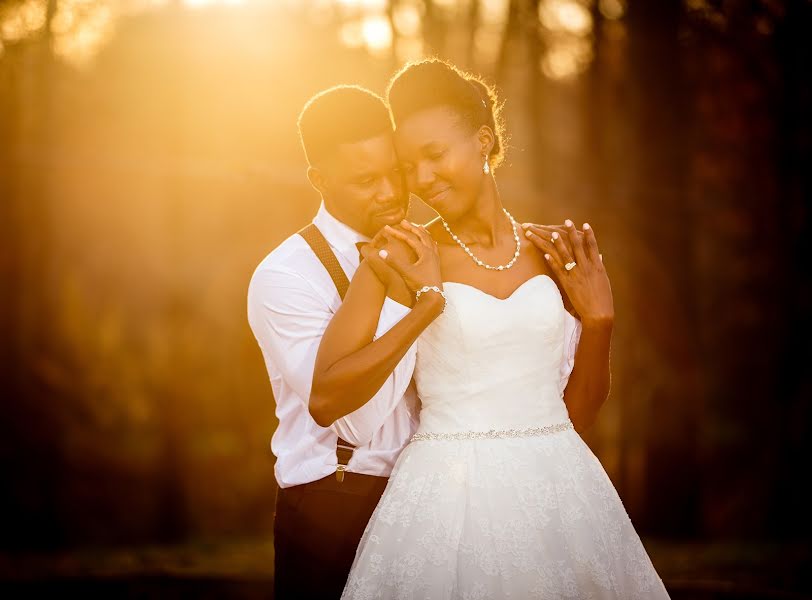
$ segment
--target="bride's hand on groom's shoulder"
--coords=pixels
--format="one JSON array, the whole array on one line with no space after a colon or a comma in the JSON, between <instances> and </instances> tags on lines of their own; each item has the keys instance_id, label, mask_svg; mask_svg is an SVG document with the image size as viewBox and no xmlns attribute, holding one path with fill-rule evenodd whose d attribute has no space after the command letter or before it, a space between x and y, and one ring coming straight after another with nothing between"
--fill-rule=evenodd
<instances>
[{"instance_id":1,"label":"bride's hand on groom's shoulder","mask_svg":"<svg viewBox=\"0 0 812 600\"><path fill-rule=\"evenodd\" d=\"M411 291L415 292L425 286L436 286L442 289L439 255L436 243L424 227L415 225L404 220L398 226L384 226L382 233L393 246L381 248L381 258L390 266L399 273Z\"/></svg>"},{"instance_id":2,"label":"bride's hand on groom's shoulder","mask_svg":"<svg viewBox=\"0 0 812 600\"><path fill-rule=\"evenodd\" d=\"M529 240L543 253L548 264L569 298L574 308L584 321L591 321L603 323L612 323L614 319L613 299L609 280L597 242L594 230L585 222L582 230L577 230L572 222L568 219L563 226L549 226L526 223L522 225ZM570 263L571 269L565 268Z\"/></svg>"}]
</instances>

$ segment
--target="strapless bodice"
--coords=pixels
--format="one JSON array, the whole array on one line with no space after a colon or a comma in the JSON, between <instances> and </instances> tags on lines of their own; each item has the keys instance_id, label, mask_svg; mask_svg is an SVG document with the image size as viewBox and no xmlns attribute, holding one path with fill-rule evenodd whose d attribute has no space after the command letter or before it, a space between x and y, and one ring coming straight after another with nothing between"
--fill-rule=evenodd
<instances>
[{"instance_id":1,"label":"strapless bodice","mask_svg":"<svg viewBox=\"0 0 812 600\"><path fill-rule=\"evenodd\" d=\"M570 422L562 396L580 336L580 322L565 310L556 282L544 274L528 279L508 298L502 300L463 283L444 283L448 302L445 310L417 339L415 379L423 404L418 432L398 457L385 490L361 538L341 600L377 598L600 598L604 600L669 600L669 596L603 466Z\"/></svg>"},{"instance_id":2,"label":"strapless bodice","mask_svg":"<svg viewBox=\"0 0 812 600\"><path fill-rule=\"evenodd\" d=\"M567 331L580 324L565 308L555 281L547 275L536 275L523 283L508 298L500 299L470 285L447 281L443 285L447 298L445 311L427 327L417 340L415 381L422 404L418 433L474 431L539 427L567 421L568 413L562 397L566 379L562 380L562 364L566 373Z\"/></svg>"}]
</instances>

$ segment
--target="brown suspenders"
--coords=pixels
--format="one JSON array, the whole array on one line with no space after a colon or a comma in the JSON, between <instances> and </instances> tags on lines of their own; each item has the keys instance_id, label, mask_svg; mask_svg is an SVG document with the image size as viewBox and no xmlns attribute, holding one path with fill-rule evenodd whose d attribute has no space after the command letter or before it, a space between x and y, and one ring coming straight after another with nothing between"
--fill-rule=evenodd
<instances>
[{"instance_id":1,"label":"brown suspenders","mask_svg":"<svg viewBox=\"0 0 812 600\"><path fill-rule=\"evenodd\" d=\"M338 291L340 298L343 299L349 286L349 280L343 270L325 238L315 224L311 223L298 232L306 241L330 275ZM340 483L344 478L344 472L353 454L355 446L344 440L339 435L336 448L337 462L336 478Z\"/></svg>"}]
</instances>

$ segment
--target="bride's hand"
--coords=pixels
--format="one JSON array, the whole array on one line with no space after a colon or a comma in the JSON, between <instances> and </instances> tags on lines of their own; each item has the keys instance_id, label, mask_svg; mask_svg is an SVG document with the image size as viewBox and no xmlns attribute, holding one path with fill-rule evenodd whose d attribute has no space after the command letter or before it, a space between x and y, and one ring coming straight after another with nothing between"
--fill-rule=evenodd
<instances>
[{"instance_id":1,"label":"bride's hand","mask_svg":"<svg viewBox=\"0 0 812 600\"><path fill-rule=\"evenodd\" d=\"M415 259L405 260L403 256L390 254L385 248L381 257L402 276L410 290L414 292L425 286L436 286L442 289L442 280L440 270L439 255L436 243L425 228L421 226L416 226L405 220L395 227L385 226L384 231L387 237L404 242L412 249Z\"/></svg>"},{"instance_id":2,"label":"bride's hand","mask_svg":"<svg viewBox=\"0 0 812 600\"><path fill-rule=\"evenodd\" d=\"M368 263L373 272L387 291L387 295L400 301L411 296L407 286L400 274L380 257L379 250L386 249L388 254L399 257L403 260L414 261L414 254L409 246L400 240L389 238L382 228L370 242L362 246L360 252L364 261Z\"/></svg>"},{"instance_id":3,"label":"bride's hand","mask_svg":"<svg viewBox=\"0 0 812 600\"><path fill-rule=\"evenodd\" d=\"M543 238L550 239L553 232L556 231L564 240L567 245L571 255L574 251L567 234L568 228L572 228L579 239L583 239L584 232L575 228L571 220L567 219L563 225L545 225L530 223L522 223L521 226L524 230L540 236ZM602 261L602 254L599 255Z\"/></svg>"},{"instance_id":4,"label":"bride's hand","mask_svg":"<svg viewBox=\"0 0 812 600\"><path fill-rule=\"evenodd\" d=\"M388 287L393 281L396 278L400 279L399 274L382 260L378 254L379 250L387 245L388 240L382 228L370 241L360 247L360 253L364 261L367 262L381 283Z\"/></svg>"},{"instance_id":5,"label":"bride's hand","mask_svg":"<svg viewBox=\"0 0 812 600\"><path fill-rule=\"evenodd\" d=\"M543 252L546 259L573 305L583 321L610 322L614 319L613 299L609 279L603 264L593 229L585 222L583 232L577 231L570 220L562 233L555 228L549 236L537 226L526 227L526 236ZM571 262L577 263L571 270L567 270L564 265Z\"/></svg>"}]
</instances>

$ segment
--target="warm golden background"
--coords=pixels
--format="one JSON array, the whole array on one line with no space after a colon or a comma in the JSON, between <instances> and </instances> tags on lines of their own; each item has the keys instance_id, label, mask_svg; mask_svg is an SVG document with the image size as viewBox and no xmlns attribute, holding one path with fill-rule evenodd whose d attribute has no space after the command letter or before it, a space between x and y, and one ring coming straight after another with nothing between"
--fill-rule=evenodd
<instances>
[{"instance_id":1,"label":"warm golden background","mask_svg":"<svg viewBox=\"0 0 812 600\"><path fill-rule=\"evenodd\" d=\"M272 568L273 458L268 445L276 423L270 384L246 318L246 289L253 269L269 250L312 218L319 198L308 186L294 121L306 98L329 85L356 82L382 93L389 75L406 60L437 54L483 75L502 89L511 141L507 164L497 175L505 203L520 221L593 223L616 296L617 321L613 342L611 395L587 441L605 466L674 598L796 598L812 591L800 568L812 560L809 548L810 364L809 193L811 4L800 0L289 0L8 0L0 3L0 367L2 375L0 590L23 590L19 581L75 579L85 592L145 590L154 596L267 597ZM418 205L412 218L422 220L432 214Z\"/></svg>"}]
</instances>

